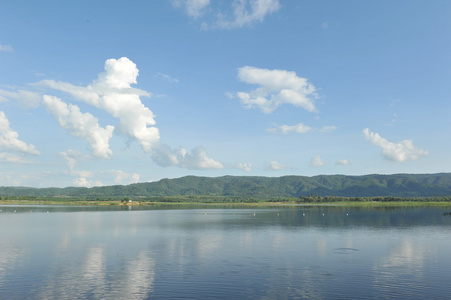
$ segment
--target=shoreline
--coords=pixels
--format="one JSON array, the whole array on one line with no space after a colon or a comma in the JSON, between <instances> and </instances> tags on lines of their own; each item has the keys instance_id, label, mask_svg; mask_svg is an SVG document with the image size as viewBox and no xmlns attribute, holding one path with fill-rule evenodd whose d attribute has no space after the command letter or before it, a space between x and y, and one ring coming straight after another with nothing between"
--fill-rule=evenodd
<instances>
[{"instance_id":1,"label":"shoreline","mask_svg":"<svg viewBox=\"0 0 451 300\"><path fill-rule=\"evenodd\" d=\"M360 207L397 207L420 206L447 206L451 207L451 201L394 201L390 202L382 201L349 201L321 202L313 203L309 202L279 201L274 202L270 201L248 202L195 202L185 202L141 201L142 202L137 201L129 203L125 203L118 200L71 200L67 201L49 200L0 200L0 205L3 205L7 206L12 205L61 206L181 206L190 206L194 205L199 206L244 207L248 207L301 206L337 206Z\"/></svg>"}]
</instances>

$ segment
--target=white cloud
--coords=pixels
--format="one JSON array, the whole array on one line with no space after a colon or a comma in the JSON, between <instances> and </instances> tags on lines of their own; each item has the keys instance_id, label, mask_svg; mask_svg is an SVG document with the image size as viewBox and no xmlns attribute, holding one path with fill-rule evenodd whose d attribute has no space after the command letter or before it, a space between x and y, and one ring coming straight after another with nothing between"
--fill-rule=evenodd
<instances>
[{"instance_id":1,"label":"white cloud","mask_svg":"<svg viewBox=\"0 0 451 300\"><path fill-rule=\"evenodd\" d=\"M320 167L325 165L325 163L322 158L318 155L314 157L311 160L311 166L316 167Z\"/></svg>"},{"instance_id":2,"label":"white cloud","mask_svg":"<svg viewBox=\"0 0 451 300\"><path fill-rule=\"evenodd\" d=\"M2 51L7 52L11 52L13 51L13 47L9 45L1 45L0 43L0 52Z\"/></svg>"},{"instance_id":3,"label":"white cloud","mask_svg":"<svg viewBox=\"0 0 451 300\"><path fill-rule=\"evenodd\" d=\"M69 169L69 174L75 176L79 176L73 180L73 184L76 186L81 187L85 187L89 188L95 186L104 186L104 185L101 181L97 180L89 179L94 177L95 173L88 171L76 171L72 169L70 171Z\"/></svg>"},{"instance_id":4,"label":"white cloud","mask_svg":"<svg viewBox=\"0 0 451 300\"><path fill-rule=\"evenodd\" d=\"M127 184L131 183L135 183L139 182L140 177L139 174L135 173L130 174L125 172L121 170L113 170L109 172L114 176L114 182L118 184L122 184L127 183Z\"/></svg>"},{"instance_id":5,"label":"white cloud","mask_svg":"<svg viewBox=\"0 0 451 300\"><path fill-rule=\"evenodd\" d=\"M202 147L198 147L188 152L185 148L181 147L177 149L172 149L166 145L161 145L155 148L151 153L154 161L161 166L177 166L182 168L195 169L218 169L223 168L223 165L219 162L212 159L208 157L205 151Z\"/></svg>"},{"instance_id":6,"label":"white cloud","mask_svg":"<svg viewBox=\"0 0 451 300\"><path fill-rule=\"evenodd\" d=\"M275 125L275 127L266 129L269 132L279 134L289 134L292 132L302 134L312 131L328 132L329 131L335 130L338 128L335 126L325 126L321 128L313 128L302 123L300 123L296 125Z\"/></svg>"},{"instance_id":7,"label":"white cloud","mask_svg":"<svg viewBox=\"0 0 451 300\"><path fill-rule=\"evenodd\" d=\"M73 180L73 184L77 186L83 187L104 186L103 180L112 184L130 184L139 182L140 178L139 174L135 173L128 173L121 170L110 170L106 171L97 172L83 171L71 171L70 174L78 177ZM102 180L98 180L92 178L101 178Z\"/></svg>"},{"instance_id":8,"label":"white cloud","mask_svg":"<svg viewBox=\"0 0 451 300\"><path fill-rule=\"evenodd\" d=\"M19 136L17 132L12 130L10 127L9 121L3 111L0 111L0 149L8 151L15 151L27 154L40 155L39 151L36 150L34 145L30 144L26 144L26 143L18 139Z\"/></svg>"},{"instance_id":9,"label":"white cloud","mask_svg":"<svg viewBox=\"0 0 451 300\"><path fill-rule=\"evenodd\" d=\"M340 160L336 161L336 163L334 164L339 165L348 165L349 163L349 161L345 159Z\"/></svg>"},{"instance_id":10,"label":"white cloud","mask_svg":"<svg viewBox=\"0 0 451 300\"><path fill-rule=\"evenodd\" d=\"M291 132L299 133L301 134L306 133L312 129L312 128L301 123L299 123L299 124L291 126L289 125L277 125L273 128L270 128L266 131L273 133L289 134Z\"/></svg>"},{"instance_id":11,"label":"white cloud","mask_svg":"<svg viewBox=\"0 0 451 300\"><path fill-rule=\"evenodd\" d=\"M105 72L100 74L97 79L92 82L92 84L86 87L79 87L67 83L48 80L41 81L40 84L45 85L51 88L69 93L74 97L85 102L108 112L120 120L116 129L121 133L136 139L140 144L144 151L150 152L153 146L159 143L160 136L158 128L151 126L156 124L153 113L140 101L140 96L150 94L140 90L131 88L131 84L136 83L139 71L134 63L125 57L118 59L108 59L105 63Z\"/></svg>"},{"instance_id":12,"label":"white cloud","mask_svg":"<svg viewBox=\"0 0 451 300\"><path fill-rule=\"evenodd\" d=\"M206 8L210 3L210 0L173 0L172 2L174 7L184 9L188 16L192 17L192 18L196 19L201 16L204 12Z\"/></svg>"},{"instance_id":13,"label":"white cloud","mask_svg":"<svg viewBox=\"0 0 451 300\"><path fill-rule=\"evenodd\" d=\"M81 157L81 153L77 151L69 149L68 151L58 153L65 159L69 174L71 174L74 172L74 168L78 159Z\"/></svg>"},{"instance_id":14,"label":"white cloud","mask_svg":"<svg viewBox=\"0 0 451 300\"><path fill-rule=\"evenodd\" d=\"M238 79L246 83L259 85L259 87L249 92L238 92L237 95L244 107L248 109L256 107L260 108L263 113L268 114L275 110L279 106L285 104L290 104L297 107L301 107L310 112L316 112L317 110L312 99L316 97L315 88L312 84L308 83L308 79L299 77L293 72L282 70L272 70L255 68L255 67L246 66L238 69Z\"/></svg>"},{"instance_id":15,"label":"white cloud","mask_svg":"<svg viewBox=\"0 0 451 300\"><path fill-rule=\"evenodd\" d=\"M0 89L0 102L4 102L8 100L9 99L13 99L18 101L25 107L36 108L39 104L41 99L41 95L40 93L23 90L18 90L17 92L13 92Z\"/></svg>"},{"instance_id":16,"label":"white cloud","mask_svg":"<svg viewBox=\"0 0 451 300\"><path fill-rule=\"evenodd\" d=\"M288 165L284 165L280 164L276 161L271 161L267 167L264 169L271 171L280 170L285 169L291 167Z\"/></svg>"},{"instance_id":17,"label":"white cloud","mask_svg":"<svg viewBox=\"0 0 451 300\"><path fill-rule=\"evenodd\" d=\"M324 132L332 131L337 129L339 127L333 126L323 126L323 127L319 129L319 131Z\"/></svg>"},{"instance_id":18,"label":"white cloud","mask_svg":"<svg viewBox=\"0 0 451 300\"><path fill-rule=\"evenodd\" d=\"M78 160L82 159L83 155L79 152L74 150L69 149L69 150L59 153L65 160L69 175L76 176L78 177L73 181L73 185L84 187L101 186L105 185L101 181L97 180L91 180L88 178L100 177L110 182L114 181L115 184L126 184L135 183L139 182L140 176L136 173L127 173L121 170L113 170L97 172L85 171L79 171L75 170L75 166Z\"/></svg>"},{"instance_id":19,"label":"white cloud","mask_svg":"<svg viewBox=\"0 0 451 300\"><path fill-rule=\"evenodd\" d=\"M429 154L427 150L420 149L414 146L412 140L404 140L400 142L396 143L390 142L384 138L382 138L379 134L370 132L368 128L362 130L366 140L370 141L372 144L382 148L382 155L385 159L398 162L402 162L408 160L416 160L420 158Z\"/></svg>"},{"instance_id":20,"label":"white cloud","mask_svg":"<svg viewBox=\"0 0 451 300\"><path fill-rule=\"evenodd\" d=\"M245 26L250 25L257 22L262 22L266 16L271 14L279 10L280 5L278 0L234 0L232 4L233 8L233 16L232 18L222 13L218 13L218 18L215 27L226 29L230 29L239 28Z\"/></svg>"},{"instance_id":21,"label":"white cloud","mask_svg":"<svg viewBox=\"0 0 451 300\"><path fill-rule=\"evenodd\" d=\"M95 176L95 173L90 171L73 171L72 174L76 175L81 177L90 178Z\"/></svg>"},{"instance_id":22,"label":"white cloud","mask_svg":"<svg viewBox=\"0 0 451 300\"><path fill-rule=\"evenodd\" d=\"M109 125L105 128L100 127L98 123L98 119L89 113L81 113L78 106L70 104L68 105L55 96L43 95L43 103L51 114L52 113L62 128L66 129L70 135L80 138L88 142L93 151L93 154L98 157L109 158L112 156L112 152L109 146L109 140L112 136L114 126Z\"/></svg>"},{"instance_id":23,"label":"white cloud","mask_svg":"<svg viewBox=\"0 0 451 300\"><path fill-rule=\"evenodd\" d=\"M10 153L0 153L0 161L13 163L30 164L33 162L25 160L23 158L17 155Z\"/></svg>"},{"instance_id":24,"label":"white cloud","mask_svg":"<svg viewBox=\"0 0 451 300\"><path fill-rule=\"evenodd\" d=\"M235 166L238 168L246 172L248 172L252 171L252 164L248 163L239 163Z\"/></svg>"},{"instance_id":25,"label":"white cloud","mask_svg":"<svg viewBox=\"0 0 451 300\"><path fill-rule=\"evenodd\" d=\"M120 133L130 137L138 141L143 151L151 154L157 164L164 166L176 166L184 168L192 168L196 169L211 168L223 168L222 164L208 157L203 149L199 148L194 149L189 153L183 148L174 150L167 146L161 144L159 130L156 126L155 116L152 111L141 102L140 96L151 96L148 92L130 87L137 82L137 78L139 71L134 63L126 57L118 59L108 59L105 63L105 72L99 74L98 78L86 87L81 87L63 82L58 82L51 80L44 80L38 83L38 85L49 87L53 89L62 91L70 94L77 99L104 110L120 120L115 129Z\"/></svg>"},{"instance_id":26,"label":"white cloud","mask_svg":"<svg viewBox=\"0 0 451 300\"><path fill-rule=\"evenodd\" d=\"M180 166L184 168L193 169L218 169L223 168L222 164L208 157L205 150L200 147L192 149L189 153L183 148L179 148L178 154L178 158L180 162Z\"/></svg>"},{"instance_id":27,"label":"white cloud","mask_svg":"<svg viewBox=\"0 0 451 300\"><path fill-rule=\"evenodd\" d=\"M85 187L89 188L95 186L103 186L103 184L99 181L90 181L85 177L80 177L73 180L73 184L78 187Z\"/></svg>"},{"instance_id":28,"label":"white cloud","mask_svg":"<svg viewBox=\"0 0 451 300\"><path fill-rule=\"evenodd\" d=\"M117 89L123 89L130 88L132 84L137 84L137 76L139 75L139 71L134 63L126 57L123 57L119 59L108 59L105 63L104 67L106 71L98 75L98 79L93 83L93 87L94 87L100 90Z\"/></svg>"},{"instance_id":29,"label":"white cloud","mask_svg":"<svg viewBox=\"0 0 451 300\"><path fill-rule=\"evenodd\" d=\"M223 3L232 4L226 9L231 8L231 11L227 12L222 10L216 9L210 5L210 0L172 0L172 4L176 8L184 10L186 14L195 20L201 19L201 28L205 30L210 29L234 29L252 25L253 23L263 22L266 16L278 11L280 8L279 0L245 0L223 1L221 9L225 7ZM222 1L216 1L220 4ZM208 15L206 13L208 8Z\"/></svg>"}]
</instances>

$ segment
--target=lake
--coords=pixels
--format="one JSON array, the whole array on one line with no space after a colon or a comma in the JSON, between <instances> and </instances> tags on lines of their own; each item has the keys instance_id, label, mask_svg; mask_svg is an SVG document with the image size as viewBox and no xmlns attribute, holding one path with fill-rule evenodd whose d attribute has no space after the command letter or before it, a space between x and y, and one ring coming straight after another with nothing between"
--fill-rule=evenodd
<instances>
[{"instance_id":1,"label":"lake","mask_svg":"<svg viewBox=\"0 0 451 300\"><path fill-rule=\"evenodd\" d=\"M431 207L375 208L349 208L338 206L297 206L262 208L185 208L128 206L94 207L32 206L0 206L0 299L451 299L451 208Z\"/></svg>"}]
</instances>

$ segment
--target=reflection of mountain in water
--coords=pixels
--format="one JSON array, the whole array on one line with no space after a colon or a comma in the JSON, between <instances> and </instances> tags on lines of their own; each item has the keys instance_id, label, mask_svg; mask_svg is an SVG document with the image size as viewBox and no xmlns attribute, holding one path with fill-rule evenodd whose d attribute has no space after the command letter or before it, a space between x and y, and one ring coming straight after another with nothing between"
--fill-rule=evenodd
<instances>
[{"instance_id":1,"label":"reflection of mountain in water","mask_svg":"<svg viewBox=\"0 0 451 300\"><path fill-rule=\"evenodd\" d=\"M294 206L290 207L267 209L247 209L225 210L205 210L207 215L197 219L197 223L190 220L179 225L200 228L215 226L219 226L229 229L260 226L277 226L297 228L306 227L335 228L358 227L381 228L391 227L404 228L409 228L417 226L451 226L451 217L444 215L445 209L436 207L400 208L391 208L387 207L381 208L356 208L336 206Z\"/></svg>"},{"instance_id":2,"label":"reflection of mountain in water","mask_svg":"<svg viewBox=\"0 0 451 300\"><path fill-rule=\"evenodd\" d=\"M443 215L445 209L429 207L407 208L394 208L390 207L372 208L357 208L329 206L323 207L298 207L283 211L283 216L279 221L280 225L297 227L304 226L327 227L341 227L362 226L375 228L392 226L400 228L419 226L432 226L439 225L451 226L451 218Z\"/></svg>"},{"instance_id":3,"label":"reflection of mountain in water","mask_svg":"<svg viewBox=\"0 0 451 300\"><path fill-rule=\"evenodd\" d=\"M306 227L368 227L375 228L392 227L403 228L419 226L451 226L451 208L447 207L360 207L330 206L305 206L301 205L291 206L276 206L269 208L262 207L248 208L232 208L228 206L215 205L214 207L198 205L159 206L88 206L0 206L2 214L8 214L25 213L29 214L44 213L53 213L100 212L113 211L127 213L151 211L166 211L171 212L163 215L170 217L170 220L160 218L153 224L157 227L165 227L169 222L172 226L193 229L206 229L217 226L232 229L261 226Z\"/></svg>"}]
</instances>

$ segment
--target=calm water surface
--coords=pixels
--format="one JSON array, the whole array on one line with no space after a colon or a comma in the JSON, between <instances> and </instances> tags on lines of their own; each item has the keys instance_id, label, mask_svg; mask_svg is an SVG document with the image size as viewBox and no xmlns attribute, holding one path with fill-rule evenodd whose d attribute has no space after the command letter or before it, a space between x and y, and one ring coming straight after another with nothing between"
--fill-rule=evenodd
<instances>
[{"instance_id":1,"label":"calm water surface","mask_svg":"<svg viewBox=\"0 0 451 300\"><path fill-rule=\"evenodd\" d=\"M0 206L0 299L451 299L451 208L398 208L286 207L251 209L170 209L99 207L14 206Z\"/></svg>"}]
</instances>

